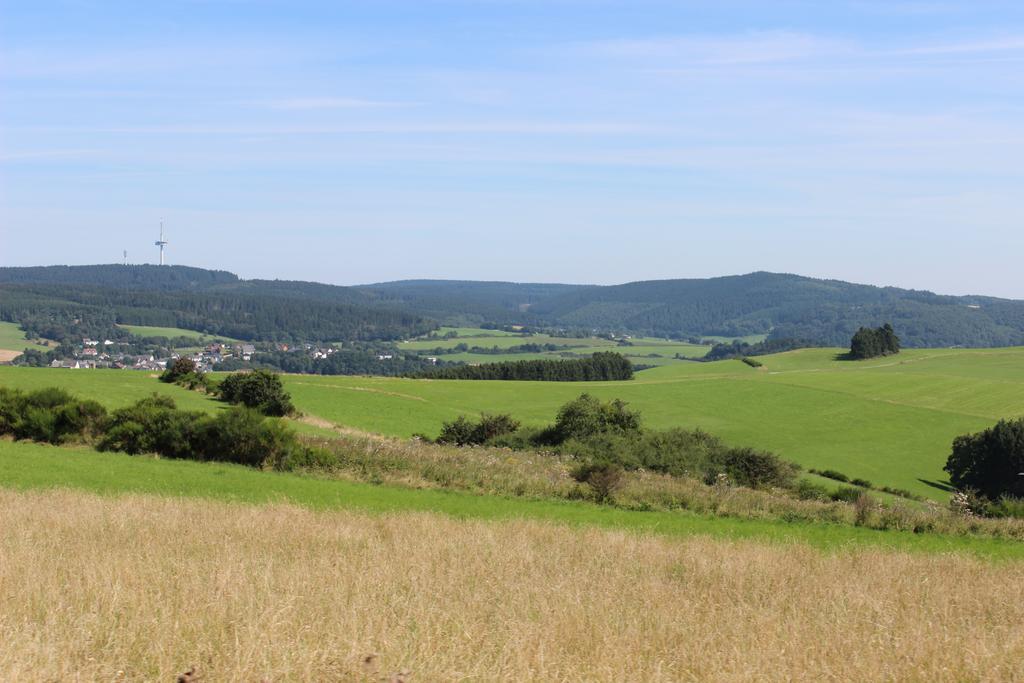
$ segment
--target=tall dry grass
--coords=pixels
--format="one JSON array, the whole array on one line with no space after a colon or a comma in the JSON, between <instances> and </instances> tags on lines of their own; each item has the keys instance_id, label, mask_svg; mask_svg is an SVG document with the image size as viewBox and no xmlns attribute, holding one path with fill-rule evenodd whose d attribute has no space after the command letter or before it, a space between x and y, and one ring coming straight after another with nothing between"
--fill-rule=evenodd
<instances>
[{"instance_id":1,"label":"tall dry grass","mask_svg":"<svg viewBox=\"0 0 1024 683\"><path fill-rule=\"evenodd\" d=\"M1 490L0 511L0 670L6 680L169 680L195 666L203 681L380 680L407 670L406 680L722 681L783 680L1011 681L1024 679L1024 564L993 564L957 556L917 556L866 550L830 555L804 548L696 539L682 541L597 530L575 530L539 523L477 523L420 514L377 516L146 497L104 498L66 491L22 493Z\"/></svg>"}]
</instances>

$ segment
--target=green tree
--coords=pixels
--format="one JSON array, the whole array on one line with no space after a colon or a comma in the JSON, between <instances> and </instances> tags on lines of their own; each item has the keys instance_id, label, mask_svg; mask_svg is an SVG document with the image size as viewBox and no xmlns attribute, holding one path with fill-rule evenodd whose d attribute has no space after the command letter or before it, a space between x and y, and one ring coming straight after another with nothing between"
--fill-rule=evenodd
<instances>
[{"instance_id":1,"label":"green tree","mask_svg":"<svg viewBox=\"0 0 1024 683\"><path fill-rule=\"evenodd\" d=\"M949 474L951 483L959 489L975 491L993 501L1003 496L1024 498L1024 418L1011 421L1002 420L991 428L975 434L959 436L954 440L951 453L944 468Z\"/></svg>"}]
</instances>

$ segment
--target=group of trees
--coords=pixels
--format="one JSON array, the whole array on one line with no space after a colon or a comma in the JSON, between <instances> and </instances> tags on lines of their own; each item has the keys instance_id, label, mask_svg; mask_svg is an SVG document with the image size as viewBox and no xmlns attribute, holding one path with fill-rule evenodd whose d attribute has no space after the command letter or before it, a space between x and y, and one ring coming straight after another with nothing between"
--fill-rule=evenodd
<instances>
[{"instance_id":1,"label":"group of trees","mask_svg":"<svg viewBox=\"0 0 1024 683\"><path fill-rule=\"evenodd\" d=\"M206 375L200 372L193 361L186 357L179 357L160 375L160 381L176 384L191 389L202 389L216 394L223 401L255 410L263 415L280 417L294 414L295 410L290 396L285 389L279 375L264 369L230 374L218 384L211 383Z\"/></svg>"},{"instance_id":2,"label":"group of trees","mask_svg":"<svg viewBox=\"0 0 1024 683\"><path fill-rule=\"evenodd\" d=\"M100 450L139 454L152 453L171 458L224 461L251 466L284 470L297 468L330 465L331 454L307 447L299 442L294 432L278 420L266 418L257 411L240 406L212 414L178 410L172 398L155 395L110 413L95 401L78 399L62 389L48 388L27 392L0 387L0 435L55 444L74 442L90 443Z\"/></svg>"},{"instance_id":3,"label":"group of trees","mask_svg":"<svg viewBox=\"0 0 1024 683\"><path fill-rule=\"evenodd\" d=\"M900 339L895 333L891 324L887 323L878 328L870 328L862 327L852 337L849 358L856 360L860 360L896 354L900 351Z\"/></svg>"},{"instance_id":4,"label":"group of trees","mask_svg":"<svg viewBox=\"0 0 1024 683\"><path fill-rule=\"evenodd\" d=\"M592 487L598 498L605 499L613 493L618 471L642 469L677 476L700 478L709 483L723 482L752 487L794 487L798 468L772 454L747 448L730 448L707 432L678 429L660 431L643 429L640 415L620 400L603 401L589 394L583 394L559 409L553 424L541 429L527 429L508 415L482 415L478 422L462 416L444 424L436 442L460 445L487 445L523 449L539 449L574 455L581 461L574 475Z\"/></svg>"},{"instance_id":5,"label":"group of trees","mask_svg":"<svg viewBox=\"0 0 1024 683\"><path fill-rule=\"evenodd\" d=\"M795 339L771 339L752 344L739 340L735 340L730 343L716 343L704 357L697 359L703 361L711 361L743 358L778 353L813 346L811 342Z\"/></svg>"},{"instance_id":6,"label":"group of trees","mask_svg":"<svg viewBox=\"0 0 1024 683\"><path fill-rule=\"evenodd\" d=\"M338 349L325 358L313 358L306 353L279 351L262 351L249 363L238 366L260 367L290 373L329 375L361 375L406 376L432 371L436 366L425 358L416 354L402 353L391 346L369 345L370 346ZM223 369L236 369L230 365L226 365ZM381 360L380 355L392 356Z\"/></svg>"},{"instance_id":7,"label":"group of trees","mask_svg":"<svg viewBox=\"0 0 1024 683\"><path fill-rule=\"evenodd\" d=\"M477 365L449 366L414 375L422 378L476 380L574 381L601 381L628 380L633 378L634 369L630 361L622 355L612 352L598 352L587 358L569 359L510 361Z\"/></svg>"}]
</instances>

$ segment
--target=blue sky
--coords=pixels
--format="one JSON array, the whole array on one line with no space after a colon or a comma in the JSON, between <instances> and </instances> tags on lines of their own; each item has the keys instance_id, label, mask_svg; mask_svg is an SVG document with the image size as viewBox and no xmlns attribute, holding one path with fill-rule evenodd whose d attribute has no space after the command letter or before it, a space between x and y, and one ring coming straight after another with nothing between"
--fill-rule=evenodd
<instances>
[{"instance_id":1,"label":"blue sky","mask_svg":"<svg viewBox=\"0 0 1024 683\"><path fill-rule=\"evenodd\" d=\"M154 262L159 219L167 222L168 262L228 269L246 277L307 279L346 284L416 277L605 283L771 270L941 291L1024 297L1020 266L1024 245L1024 3L1014 2L551 0L360 0L328 2L253 0L0 2L0 265L117 262L124 248L133 262Z\"/></svg>"}]
</instances>

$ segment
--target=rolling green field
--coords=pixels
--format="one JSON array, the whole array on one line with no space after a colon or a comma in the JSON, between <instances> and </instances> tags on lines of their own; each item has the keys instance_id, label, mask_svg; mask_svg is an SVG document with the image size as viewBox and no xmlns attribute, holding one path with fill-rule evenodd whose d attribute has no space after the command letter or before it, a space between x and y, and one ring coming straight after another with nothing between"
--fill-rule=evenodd
<instances>
[{"instance_id":1,"label":"rolling green field","mask_svg":"<svg viewBox=\"0 0 1024 683\"><path fill-rule=\"evenodd\" d=\"M508 412L529 425L549 424L560 405L586 391L603 398L621 398L642 413L645 424L653 428L700 427L734 444L764 448L809 468L832 469L882 485L900 487L942 502L949 494L937 486L947 479L942 470L954 436L983 429L1001 418L1024 415L1024 348L961 350L908 350L893 358L854 362L835 359L840 350L810 349L759 358L765 366L755 369L735 360L706 363L681 362L640 372L633 381L573 383L425 380L371 377L286 376L285 383L299 409L309 415L359 430L405 437L418 433L437 435L443 421L481 412ZM156 391L173 394L182 407L213 410L221 405L199 394L163 385L147 373L127 371L79 371L0 367L0 384L30 388L57 384L116 408Z\"/></svg>"},{"instance_id":2,"label":"rolling green field","mask_svg":"<svg viewBox=\"0 0 1024 683\"><path fill-rule=\"evenodd\" d=\"M20 352L27 348L46 351L47 347L34 343L27 340L24 333L20 328L17 323L5 322L0 322L0 350L15 351Z\"/></svg>"},{"instance_id":3,"label":"rolling green field","mask_svg":"<svg viewBox=\"0 0 1024 683\"><path fill-rule=\"evenodd\" d=\"M685 358L701 358L710 350L709 346L652 338L632 338L632 346L620 346L617 342L603 338L558 337L547 335L518 335L509 332L488 330L480 328L441 328L441 333L454 330L460 336L449 339L419 339L402 342L399 347L405 351L411 351L426 355L437 348L450 349L460 344L490 348L504 349L525 344L552 344L572 348L539 353L479 354L465 352L442 355L444 361L475 364L495 362L562 358L565 352L581 357L604 351L614 351L627 357L636 364L652 366L670 365L685 362L674 358L677 354Z\"/></svg>"},{"instance_id":4,"label":"rolling green field","mask_svg":"<svg viewBox=\"0 0 1024 683\"><path fill-rule=\"evenodd\" d=\"M425 511L449 515L457 518L490 520L533 519L572 525L588 525L675 536L701 535L732 539L756 539L782 543L804 543L827 551L867 546L914 552L963 552L995 559L1024 558L1024 544L997 539L872 530L844 525L784 522L701 516L681 511L665 512L630 511L588 503L527 500L430 489L420 490L262 471L236 465L153 458L5 440L0 440L0 486L17 489L75 488L107 495L130 493L213 499L241 503L290 503L316 509L349 509L375 513Z\"/></svg>"},{"instance_id":5,"label":"rolling green field","mask_svg":"<svg viewBox=\"0 0 1024 683\"><path fill-rule=\"evenodd\" d=\"M622 398L642 413L646 424L660 429L675 426L706 429L733 444L765 448L806 467L829 468L882 485L903 488L942 501L948 494L927 482L944 483L943 467L954 436L988 427L999 418L1024 415L1024 348L988 350L908 350L896 358L858 362L835 360L839 350L805 350L760 358L765 366L755 370L738 361L678 364L642 371L634 381L601 383L466 382L353 377L290 377L285 380L300 409L331 421L375 432L404 436L416 433L436 434L443 421L481 412L508 412L529 425L549 423L560 405L584 391L606 398Z\"/></svg>"},{"instance_id":6,"label":"rolling green field","mask_svg":"<svg viewBox=\"0 0 1024 683\"><path fill-rule=\"evenodd\" d=\"M165 337L169 338L184 337L212 342L218 341L227 342L233 342L238 341L228 337L211 335L206 335L200 332L181 328L128 325L118 325L139 337Z\"/></svg>"}]
</instances>

